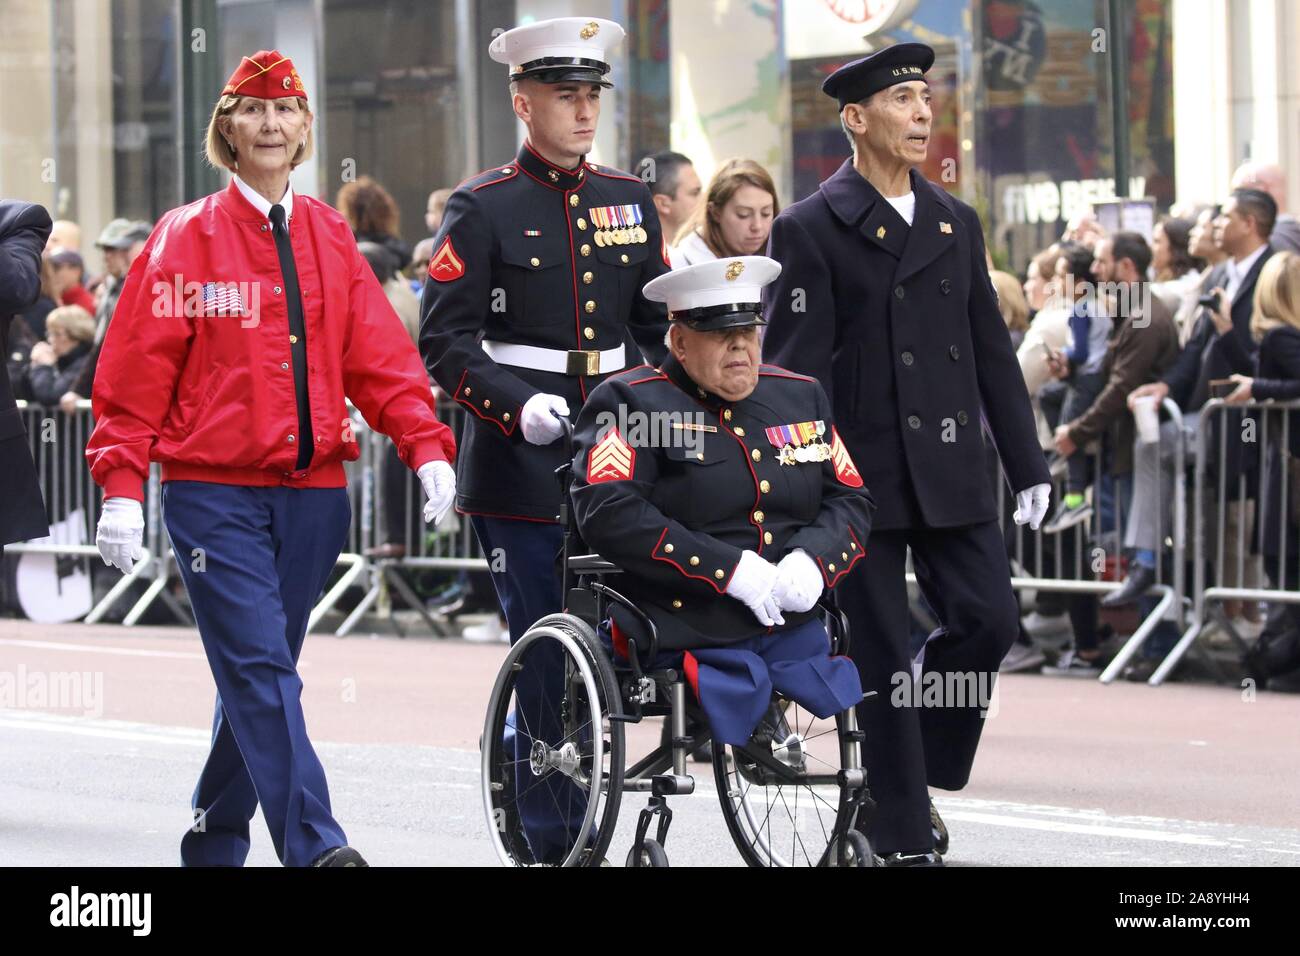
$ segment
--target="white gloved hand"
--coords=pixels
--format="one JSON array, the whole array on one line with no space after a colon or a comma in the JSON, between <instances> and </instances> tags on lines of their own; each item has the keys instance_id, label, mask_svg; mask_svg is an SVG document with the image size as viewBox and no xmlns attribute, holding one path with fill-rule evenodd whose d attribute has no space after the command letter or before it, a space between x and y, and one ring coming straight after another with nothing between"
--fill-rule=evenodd
<instances>
[{"instance_id":1,"label":"white gloved hand","mask_svg":"<svg viewBox=\"0 0 1300 956\"><path fill-rule=\"evenodd\" d=\"M105 500L96 533L96 545L105 564L116 567L124 573L131 573L135 561L143 557L142 545L144 528L144 519L140 502L130 498L117 496Z\"/></svg>"},{"instance_id":2,"label":"white gloved hand","mask_svg":"<svg viewBox=\"0 0 1300 956\"><path fill-rule=\"evenodd\" d=\"M748 606L760 623L768 627L784 624L780 606L773 591L777 578L777 568L753 551L744 550L725 592Z\"/></svg>"},{"instance_id":3,"label":"white gloved hand","mask_svg":"<svg viewBox=\"0 0 1300 956\"><path fill-rule=\"evenodd\" d=\"M424 520L435 525L442 519L454 502L456 491L456 475L451 465L447 461L435 460L420 466L416 471L427 498L423 511Z\"/></svg>"},{"instance_id":4,"label":"white gloved hand","mask_svg":"<svg viewBox=\"0 0 1300 956\"><path fill-rule=\"evenodd\" d=\"M566 418L570 413L567 403L562 397L545 393L537 393L524 404L521 411L521 420L524 437L530 443L537 445L548 445L564 434L560 417Z\"/></svg>"},{"instance_id":5,"label":"white gloved hand","mask_svg":"<svg viewBox=\"0 0 1300 956\"><path fill-rule=\"evenodd\" d=\"M794 612L806 612L815 605L823 590L823 576L815 561L802 549L795 549L777 564L777 577L774 588L774 593L782 609Z\"/></svg>"},{"instance_id":6,"label":"white gloved hand","mask_svg":"<svg viewBox=\"0 0 1300 956\"><path fill-rule=\"evenodd\" d=\"M1013 517L1015 524L1020 525L1029 524L1032 530L1038 530L1048 509L1051 488L1049 484L1043 483L1031 487L1017 493L1017 507Z\"/></svg>"}]
</instances>

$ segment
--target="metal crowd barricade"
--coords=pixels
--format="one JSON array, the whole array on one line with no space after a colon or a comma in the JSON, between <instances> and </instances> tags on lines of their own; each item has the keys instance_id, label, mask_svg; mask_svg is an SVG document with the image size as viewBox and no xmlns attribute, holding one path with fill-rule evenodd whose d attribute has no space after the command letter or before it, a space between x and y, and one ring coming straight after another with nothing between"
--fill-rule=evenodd
<instances>
[{"instance_id":1,"label":"metal crowd barricade","mask_svg":"<svg viewBox=\"0 0 1300 956\"><path fill-rule=\"evenodd\" d=\"M1103 462L1099 450L1088 455L1092 485L1092 516L1088 523L1051 536L1043 532L1064 495L1065 475L1054 473L1050 509L1038 532L1014 524L1011 513L1015 501L1003 494L999 509L999 522L1010 543L1014 572L1011 577L1012 589L1101 596L1121 588L1123 582L1098 579L1097 559L1117 558L1122 554L1130 510L1131 484L1119 488L1110 478L1104 483L1112 487L1109 504L1103 508ZM1185 511L1186 506L1185 445L1181 410L1167 398L1162 405L1174 425L1172 520L1166 533L1162 530L1157 554L1156 583L1151 592L1158 599L1099 677L1104 684L1114 681L1164 618L1181 625L1186 603L1186 558ZM993 463L998 483L1005 487L998 464ZM1166 502L1160 494L1158 512L1164 515ZM908 574L909 583L915 583L915 575ZM1166 547L1173 556L1165 559Z\"/></svg>"},{"instance_id":2,"label":"metal crowd barricade","mask_svg":"<svg viewBox=\"0 0 1300 956\"><path fill-rule=\"evenodd\" d=\"M1293 462L1289 447L1293 433L1292 412L1300 408L1300 403L1253 402L1230 405L1215 398L1202 409L1196 429L1197 465L1194 484L1194 575L1191 623L1148 682L1155 686L1161 684L1199 637L1213 628L1223 629L1243 652L1247 646L1225 615L1211 611L1220 602L1230 600L1300 604L1300 592L1285 587L1289 576L1293 576L1298 532L1292 523L1300 503L1289 501ZM1266 552L1270 537L1277 545L1278 571L1270 587L1246 587L1245 580L1258 555ZM1277 508L1264 498L1263 478L1276 459ZM1228 544L1235 543L1235 562L1227 561ZM1243 412L1240 423L1234 420L1233 410ZM1213 513L1212 538L1206 534ZM1238 444L1239 454L1229 450ZM1240 444L1235 432L1241 428ZM1215 452L1212 471L1210 453Z\"/></svg>"},{"instance_id":3,"label":"metal crowd barricade","mask_svg":"<svg viewBox=\"0 0 1300 956\"><path fill-rule=\"evenodd\" d=\"M490 569L468 521L451 510L435 528L425 524L422 513L425 496L416 474L400 462L389 438L358 421L357 435L362 454L354 465L355 480L349 479L359 498L354 508L351 550L362 558L356 576L364 578L365 594L334 633L347 635L368 612L384 619L391 618L394 596L417 613L436 636L448 636L450 632L444 622L429 611L403 574L411 570L486 571ZM444 398L437 402L440 419L451 428L459 443L465 426L465 411ZM374 554L384 546L397 547L391 554ZM312 613L314 621L320 606Z\"/></svg>"}]
</instances>

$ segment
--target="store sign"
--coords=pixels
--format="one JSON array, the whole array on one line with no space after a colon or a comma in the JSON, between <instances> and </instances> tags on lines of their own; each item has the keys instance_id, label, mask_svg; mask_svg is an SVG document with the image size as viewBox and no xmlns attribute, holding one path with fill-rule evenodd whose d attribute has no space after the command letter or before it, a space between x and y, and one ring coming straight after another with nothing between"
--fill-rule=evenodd
<instances>
[{"instance_id":1,"label":"store sign","mask_svg":"<svg viewBox=\"0 0 1300 956\"><path fill-rule=\"evenodd\" d=\"M1008 185L1002 195L1002 223L1015 225L1044 223L1049 224L1069 220L1089 210L1093 204L1115 199L1114 178L1100 179L1066 180L1059 183L1048 181ZM1146 180L1144 176L1130 177L1130 195L1145 196Z\"/></svg>"},{"instance_id":2,"label":"store sign","mask_svg":"<svg viewBox=\"0 0 1300 956\"><path fill-rule=\"evenodd\" d=\"M861 24L864 37L891 29L911 15L918 5L919 0L824 0L828 7L841 19L850 23Z\"/></svg>"}]
</instances>

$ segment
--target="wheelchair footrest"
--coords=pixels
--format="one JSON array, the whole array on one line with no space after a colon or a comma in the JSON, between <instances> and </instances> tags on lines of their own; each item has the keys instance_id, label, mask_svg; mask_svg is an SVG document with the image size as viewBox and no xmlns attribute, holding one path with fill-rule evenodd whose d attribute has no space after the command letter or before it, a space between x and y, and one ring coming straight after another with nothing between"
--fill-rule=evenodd
<instances>
[{"instance_id":1,"label":"wheelchair footrest","mask_svg":"<svg viewBox=\"0 0 1300 956\"><path fill-rule=\"evenodd\" d=\"M652 777L652 786L651 791L654 796L671 796L688 795L694 793L694 777L687 775L680 776L673 774L659 774Z\"/></svg>"}]
</instances>

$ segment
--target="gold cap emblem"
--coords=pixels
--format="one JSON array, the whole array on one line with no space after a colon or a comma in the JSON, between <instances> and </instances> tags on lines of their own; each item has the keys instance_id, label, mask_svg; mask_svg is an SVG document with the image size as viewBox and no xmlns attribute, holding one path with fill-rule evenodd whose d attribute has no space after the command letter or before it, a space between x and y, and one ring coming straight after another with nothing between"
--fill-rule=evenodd
<instances>
[{"instance_id":1,"label":"gold cap emblem","mask_svg":"<svg viewBox=\"0 0 1300 956\"><path fill-rule=\"evenodd\" d=\"M599 25L595 21L591 21L584 26L580 32L581 39L586 40L590 40L598 34L599 30Z\"/></svg>"},{"instance_id":2,"label":"gold cap emblem","mask_svg":"<svg viewBox=\"0 0 1300 956\"><path fill-rule=\"evenodd\" d=\"M739 278L743 272L745 267L743 263L739 261L733 261L727 267L725 274L726 281L734 281Z\"/></svg>"}]
</instances>

